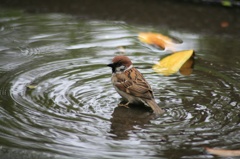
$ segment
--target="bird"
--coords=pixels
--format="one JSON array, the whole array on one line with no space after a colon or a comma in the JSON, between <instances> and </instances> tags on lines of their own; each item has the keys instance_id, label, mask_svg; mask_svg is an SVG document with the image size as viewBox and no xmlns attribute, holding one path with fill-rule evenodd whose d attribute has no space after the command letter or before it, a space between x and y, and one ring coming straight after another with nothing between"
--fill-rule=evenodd
<instances>
[{"instance_id":1,"label":"bird","mask_svg":"<svg viewBox=\"0 0 240 159\"><path fill-rule=\"evenodd\" d=\"M159 107L156 102L153 95L153 92L150 85L149 84L140 72L134 67L132 62L129 57L128 57L124 55L117 55L112 59L112 63L106 65L112 68L112 74L111 81L113 85L113 86L118 93L123 99L127 100L127 104L119 104L119 106L123 106L128 107L129 103L134 104L142 103L147 106L151 108L155 114L163 114L164 110Z\"/></svg>"}]
</instances>

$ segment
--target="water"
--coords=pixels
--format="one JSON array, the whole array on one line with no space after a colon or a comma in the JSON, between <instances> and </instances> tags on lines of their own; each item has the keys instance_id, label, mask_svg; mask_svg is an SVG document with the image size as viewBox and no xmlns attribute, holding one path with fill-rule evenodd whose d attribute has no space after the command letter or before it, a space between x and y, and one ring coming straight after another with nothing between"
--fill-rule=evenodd
<instances>
[{"instance_id":1,"label":"water","mask_svg":"<svg viewBox=\"0 0 240 159\"><path fill-rule=\"evenodd\" d=\"M19 159L42 158L139 158L212 158L215 157L204 152L204 147L218 147L230 149L240 149L240 110L239 85L240 73L240 59L238 55L240 49L239 40L224 36L200 34L175 30L162 30L156 27L130 24L120 21L87 20L66 14L29 14L19 11L5 10L0 23L0 94L0 157L6 159L18 157ZM166 110L165 114L157 118L144 108L133 107L128 109L117 106L121 99L110 84L111 69L106 66L119 51L118 47L125 47L125 52L144 75L154 89L155 98L161 107ZM159 50L141 43L137 39L138 32L149 30L166 34L182 39L183 43L178 46L175 50L194 49L196 53L193 73L189 76L184 76L180 74L165 76L154 73L151 66L167 54L170 50Z\"/></svg>"}]
</instances>

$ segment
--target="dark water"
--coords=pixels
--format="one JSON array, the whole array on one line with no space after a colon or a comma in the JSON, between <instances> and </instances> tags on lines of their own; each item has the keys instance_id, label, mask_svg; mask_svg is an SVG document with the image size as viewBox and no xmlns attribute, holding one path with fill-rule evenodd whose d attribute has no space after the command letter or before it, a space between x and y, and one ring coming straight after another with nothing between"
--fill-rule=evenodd
<instances>
[{"instance_id":1,"label":"dark water","mask_svg":"<svg viewBox=\"0 0 240 159\"><path fill-rule=\"evenodd\" d=\"M90 20L67 14L55 13L46 13L30 14L17 10L4 9L1 14L0 23L0 123L0 158L6 159L15 158L21 159L44 158L144 158L214 158L214 156L204 152L204 147L215 147L231 149L240 149L240 82L240 40L231 36L221 36L217 34L213 35L168 29L145 25L131 24L121 21ZM111 70L106 66L119 51L117 47L125 47L125 54L129 56L153 87L156 99L160 106L166 110L165 114L156 119L149 111L144 108L133 107L128 109L117 107L121 99L110 84ZM165 76L154 73L150 67L170 51L162 51L141 43L137 40L137 34L144 31L154 31L182 39L183 43L178 46L175 50L194 49L196 54L195 59L194 72L189 76L184 76L180 74Z\"/></svg>"}]
</instances>

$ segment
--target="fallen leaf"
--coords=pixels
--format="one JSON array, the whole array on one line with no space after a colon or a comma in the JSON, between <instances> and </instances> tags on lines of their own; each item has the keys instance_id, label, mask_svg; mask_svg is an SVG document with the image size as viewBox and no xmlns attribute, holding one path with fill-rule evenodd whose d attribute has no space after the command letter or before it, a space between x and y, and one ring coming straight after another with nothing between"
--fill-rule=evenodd
<instances>
[{"instance_id":1,"label":"fallen leaf","mask_svg":"<svg viewBox=\"0 0 240 159\"><path fill-rule=\"evenodd\" d=\"M38 86L36 85L31 84L26 86L28 89L34 89Z\"/></svg>"},{"instance_id":2,"label":"fallen leaf","mask_svg":"<svg viewBox=\"0 0 240 159\"><path fill-rule=\"evenodd\" d=\"M224 22L220 22L222 23L220 24L222 28L227 28L229 25L230 24L226 21L222 21Z\"/></svg>"},{"instance_id":3,"label":"fallen leaf","mask_svg":"<svg viewBox=\"0 0 240 159\"><path fill-rule=\"evenodd\" d=\"M189 61L188 61L193 55L194 50L184 50L186 51L182 51L176 52L166 57L161 60L156 64L153 66L153 70L158 73L160 73L164 75L170 75L179 71L180 69L180 73L181 73L184 75L189 75L189 73L191 74L193 62L193 59ZM190 68L189 72L185 71Z\"/></svg>"},{"instance_id":4,"label":"fallen leaf","mask_svg":"<svg viewBox=\"0 0 240 159\"><path fill-rule=\"evenodd\" d=\"M205 147L205 150L209 153L215 155L217 155L227 157L236 156L240 156L240 150L232 150L220 149L216 149Z\"/></svg>"},{"instance_id":5,"label":"fallen leaf","mask_svg":"<svg viewBox=\"0 0 240 159\"><path fill-rule=\"evenodd\" d=\"M223 6L227 7L231 7L232 5L231 1L229 0L222 0L221 2Z\"/></svg>"},{"instance_id":6,"label":"fallen leaf","mask_svg":"<svg viewBox=\"0 0 240 159\"><path fill-rule=\"evenodd\" d=\"M175 43L173 39L171 38L158 33L146 32L141 32L143 33L139 33L138 37L141 42L146 43L151 45L155 45L161 48L162 49L168 48L172 48L172 47Z\"/></svg>"}]
</instances>

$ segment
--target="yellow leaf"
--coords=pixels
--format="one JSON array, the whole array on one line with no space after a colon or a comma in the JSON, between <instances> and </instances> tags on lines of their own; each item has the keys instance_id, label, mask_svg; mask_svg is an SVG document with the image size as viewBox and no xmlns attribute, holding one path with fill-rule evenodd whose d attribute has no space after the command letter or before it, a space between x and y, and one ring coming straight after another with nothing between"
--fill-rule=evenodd
<instances>
[{"instance_id":1,"label":"yellow leaf","mask_svg":"<svg viewBox=\"0 0 240 159\"><path fill-rule=\"evenodd\" d=\"M158 73L160 73L164 75L170 75L179 71L180 69L180 73L181 73L184 75L189 75L189 73L191 74L193 61L193 57L191 60L191 58L193 54L193 50L186 50L184 51L176 52L166 57L161 60L156 64L153 66L153 70ZM190 70L185 71L187 70L185 69L190 68Z\"/></svg>"},{"instance_id":2,"label":"yellow leaf","mask_svg":"<svg viewBox=\"0 0 240 159\"><path fill-rule=\"evenodd\" d=\"M161 48L164 49L167 47L171 47L172 46L174 42L173 39L172 39L168 37L158 33L146 32L141 32L143 33L139 33L138 37L140 41L151 45L156 45Z\"/></svg>"},{"instance_id":3,"label":"yellow leaf","mask_svg":"<svg viewBox=\"0 0 240 159\"><path fill-rule=\"evenodd\" d=\"M38 86L36 85L32 85L34 84L30 85L25 86L29 89L34 89Z\"/></svg>"},{"instance_id":4,"label":"yellow leaf","mask_svg":"<svg viewBox=\"0 0 240 159\"><path fill-rule=\"evenodd\" d=\"M233 150L219 149L214 149L206 147L205 150L209 153L215 155L224 156L225 157L236 156L240 156L240 150Z\"/></svg>"}]
</instances>

